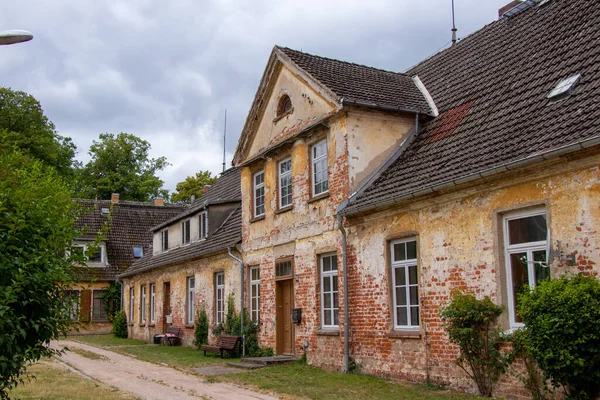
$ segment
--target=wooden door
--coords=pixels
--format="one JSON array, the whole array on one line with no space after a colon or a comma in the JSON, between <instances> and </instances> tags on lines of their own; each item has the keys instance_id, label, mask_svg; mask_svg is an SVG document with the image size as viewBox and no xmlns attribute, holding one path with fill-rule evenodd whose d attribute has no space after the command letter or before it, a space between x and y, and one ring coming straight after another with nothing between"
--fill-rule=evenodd
<instances>
[{"instance_id":1,"label":"wooden door","mask_svg":"<svg viewBox=\"0 0 600 400\"><path fill-rule=\"evenodd\" d=\"M293 354L293 350L294 334L292 318L293 298L293 280L289 279L277 281L276 286L276 354Z\"/></svg>"},{"instance_id":2,"label":"wooden door","mask_svg":"<svg viewBox=\"0 0 600 400\"><path fill-rule=\"evenodd\" d=\"M163 286L163 330L165 334L168 326L167 321L167 315L171 315L170 294L170 282L165 282Z\"/></svg>"}]
</instances>

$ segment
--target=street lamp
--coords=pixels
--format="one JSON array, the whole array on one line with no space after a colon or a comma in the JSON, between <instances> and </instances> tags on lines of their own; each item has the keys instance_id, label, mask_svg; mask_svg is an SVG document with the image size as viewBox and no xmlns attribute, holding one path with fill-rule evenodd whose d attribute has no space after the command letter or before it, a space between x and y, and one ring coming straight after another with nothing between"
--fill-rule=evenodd
<instances>
[{"instance_id":1,"label":"street lamp","mask_svg":"<svg viewBox=\"0 0 600 400\"><path fill-rule=\"evenodd\" d=\"M23 30L6 30L4 31L0 31L0 45L7 45L19 43L28 41L32 40L33 36L30 32Z\"/></svg>"}]
</instances>

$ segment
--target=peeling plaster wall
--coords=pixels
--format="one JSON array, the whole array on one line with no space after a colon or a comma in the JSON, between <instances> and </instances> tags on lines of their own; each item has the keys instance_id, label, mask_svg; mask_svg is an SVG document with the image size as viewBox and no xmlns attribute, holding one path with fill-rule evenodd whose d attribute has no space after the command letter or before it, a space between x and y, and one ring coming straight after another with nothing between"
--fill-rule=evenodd
<instances>
[{"instance_id":1,"label":"peeling plaster wall","mask_svg":"<svg viewBox=\"0 0 600 400\"><path fill-rule=\"evenodd\" d=\"M577 264L569 268L564 261L555 259L550 274L555 277L568 271L595 274L600 273L600 234L596 228L600 219L600 181L599 172L600 156L587 156L581 159L554 161L458 191L402 205L375 214L351 218L348 238L351 338L351 355L366 373L425 382L428 361L431 381L472 392L477 390L455 363L457 348L449 344L438 313L439 308L448 303L452 289L463 289L474 293L480 298L488 295L497 303L507 305L504 253L502 239L502 215L507 212L540 205L546 208L553 249L560 240L563 252L576 254ZM399 337L393 330L393 324L390 285L389 240L405 236L417 236L421 314L421 337ZM528 397L527 393L516 379L506 374L495 395L507 394ZM500 322L506 329L509 320L505 316ZM425 343L429 344L429 361L426 357Z\"/></svg>"},{"instance_id":2,"label":"peeling plaster wall","mask_svg":"<svg viewBox=\"0 0 600 400\"><path fill-rule=\"evenodd\" d=\"M112 328L112 322L106 321L93 321L91 318L93 311L93 290L107 290L111 283L107 281L97 281L95 282L74 282L72 289L75 290L79 290L80 296L85 295L83 291L88 291L90 310L89 321L80 321L79 331L72 329L74 330L69 331L69 336L82 335L107 334L111 332ZM82 301L81 297L80 297L80 306L81 308Z\"/></svg>"},{"instance_id":3,"label":"peeling plaster wall","mask_svg":"<svg viewBox=\"0 0 600 400\"><path fill-rule=\"evenodd\" d=\"M134 286L134 323L129 325L129 335L140 340L151 341L154 334L166 332L166 326L163 313L164 283L170 281L170 303L173 320L172 326L181 328L180 336L183 344L191 346L194 339L195 326L186 324L186 311L187 277L195 276L195 310L197 314L203 306L209 317L209 341L214 343L215 339L210 332L215 323L215 290L214 275L218 272L224 272L225 282L225 301L230 294L234 295L236 313L240 311L240 291L241 279L239 269L239 264L229 257L226 252L213 256L165 267L159 268L124 279L123 285L124 289L123 307L129 320L130 287ZM154 324L150 324L150 287L152 283L156 284L156 320ZM146 308L147 323L141 323L140 318L141 285L147 285L146 291L147 295Z\"/></svg>"}]
</instances>

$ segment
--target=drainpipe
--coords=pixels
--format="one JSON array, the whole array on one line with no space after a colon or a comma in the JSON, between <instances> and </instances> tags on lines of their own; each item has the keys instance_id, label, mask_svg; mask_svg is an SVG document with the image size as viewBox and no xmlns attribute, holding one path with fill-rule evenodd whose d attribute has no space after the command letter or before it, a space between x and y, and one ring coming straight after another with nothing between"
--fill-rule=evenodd
<instances>
[{"instance_id":1,"label":"drainpipe","mask_svg":"<svg viewBox=\"0 0 600 400\"><path fill-rule=\"evenodd\" d=\"M338 214L337 217L338 227L342 234L342 264L344 280L343 284L344 292L344 373L349 373L349 323L348 300L348 284L347 261L347 241L346 232L343 226L342 215Z\"/></svg>"},{"instance_id":2,"label":"drainpipe","mask_svg":"<svg viewBox=\"0 0 600 400\"><path fill-rule=\"evenodd\" d=\"M228 252L229 256L240 264L241 286L241 295L240 301L241 305L240 320L241 326L242 348L242 356L245 356L245 346L244 323L244 293L245 283L244 265L242 260L233 255L231 251L231 247L227 247Z\"/></svg>"}]
</instances>

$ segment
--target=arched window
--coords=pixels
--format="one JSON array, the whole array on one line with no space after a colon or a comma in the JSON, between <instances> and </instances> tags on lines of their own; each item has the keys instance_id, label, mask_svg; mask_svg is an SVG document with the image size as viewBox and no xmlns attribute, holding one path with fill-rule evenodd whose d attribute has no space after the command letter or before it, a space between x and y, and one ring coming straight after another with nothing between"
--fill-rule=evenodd
<instances>
[{"instance_id":1,"label":"arched window","mask_svg":"<svg viewBox=\"0 0 600 400\"><path fill-rule=\"evenodd\" d=\"M286 94L280 98L277 109L277 117L281 117L292 109L292 103L290 97Z\"/></svg>"}]
</instances>

